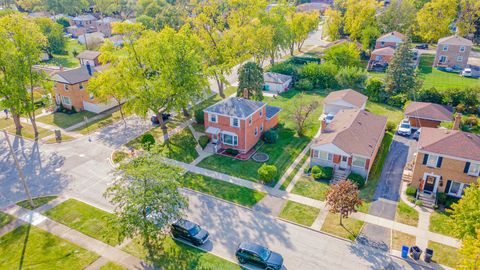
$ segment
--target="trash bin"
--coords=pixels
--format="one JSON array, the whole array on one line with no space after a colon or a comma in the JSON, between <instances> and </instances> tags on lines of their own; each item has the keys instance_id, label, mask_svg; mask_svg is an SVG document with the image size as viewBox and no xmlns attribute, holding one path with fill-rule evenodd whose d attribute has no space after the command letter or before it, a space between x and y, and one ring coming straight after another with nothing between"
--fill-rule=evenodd
<instances>
[{"instance_id":1,"label":"trash bin","mask_svg":"<svg viewBox=\"0 0 480 270\"><path fill-rule=\"evenodd\" d=\"M428 248L426 248L424 257L424 261L428 263L430 263L432 259L433 255L433 250Z\"/></svg>"},{"instance_id":2,"label":"trash bin","mask_svg":"<svg viewBox=\"0 0 480 270\"><path fill-rule=\"evenodd\" d=\"M409 247L404 245L403 245L401 250L401 254L402 258L407 259L408 257Z\"/></svg>"},{"instance_id":3,"label":"trash bin","mask_svg":"<svg viewBox=\"0 0 480 270\"><path fill-rule=\"evenodd\" d=\"M58 130L54 130L55 136L57 142L61 142L62 138L61 133L61 131L57 129Z\"/></svg>"},{"instance_id":4,"label":"trash bin","mask_svg":"<svg viewBox=\"0 0 480 270\"><path fill-rule=\"evenodd\" d=\"M421 255L422 251L418 246L412 246L410 249L410 256L415 260L419 260Z\"/></svg>"}]
</instances>

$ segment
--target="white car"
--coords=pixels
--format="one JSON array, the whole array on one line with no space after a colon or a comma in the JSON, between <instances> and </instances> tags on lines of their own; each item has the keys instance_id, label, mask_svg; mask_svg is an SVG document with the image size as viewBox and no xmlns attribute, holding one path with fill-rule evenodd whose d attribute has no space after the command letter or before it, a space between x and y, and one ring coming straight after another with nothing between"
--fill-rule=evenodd
<instances>
[{"instance_id":1,"label":"white car","mask_svg":"<svg viewBox=\"0 0 480 270\"><path fill-rule=\"evenodd\" d=\"M323 114L321 117L322 120L325 120L326 124L330 124L333 120L334 119L334 115L330 113L329 114L325 115L327 114Z\"/></svg>"},{"instance_id":2,"label":"white car","mask_svg":"<svg viewBox=\"0 0 480 270\"><path fill-rule=\"evenodd\" d=\"M397 134L404 136L410 136L412 131L411 126L410 124L403 121L399 124L397 131Z\"/></svg>"},{"instance_id":3,"label":"white car","mask_svg":"<svg viewBox=\"0 0 480 270\"><path fill-rule=\"evenodd\" d=\"M466 68L461 72L461 76L466 77L472 77L472 72L471 68Z\"/></svg>"}]
</instances>

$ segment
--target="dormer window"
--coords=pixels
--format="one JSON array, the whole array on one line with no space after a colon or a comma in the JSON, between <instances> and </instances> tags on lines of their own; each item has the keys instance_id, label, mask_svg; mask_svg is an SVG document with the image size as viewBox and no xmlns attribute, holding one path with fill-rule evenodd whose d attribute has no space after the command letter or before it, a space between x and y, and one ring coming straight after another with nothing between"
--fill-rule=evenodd
<instances>
[{"instance_id":1,"label":"dormer window","mask_svg":"<svg viewBox=\"0 0 480 270\"><path fill-rule=\"evenodd\" d=\"M234 117L230 118L231 120L231 126L233 127L237 127L241 126L239 124L239 119L237 118L232 118Z\"/></svg>"}]
</instances>

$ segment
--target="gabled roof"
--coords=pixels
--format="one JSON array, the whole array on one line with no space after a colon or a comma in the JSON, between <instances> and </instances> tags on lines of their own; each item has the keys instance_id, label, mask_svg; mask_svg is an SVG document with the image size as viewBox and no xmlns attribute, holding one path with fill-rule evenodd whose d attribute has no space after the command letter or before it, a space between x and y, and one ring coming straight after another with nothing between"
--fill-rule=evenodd
<instances>
[{"instance_id":1,"label":"gabled roof","mask_svg":"<svg viewBox=\"0 0 480 270\"><path fill-rule=\"evenodd\" d=\"M443 128L432 128L422 127L421 133L418 144L419 150L453 157L461 158L469 160L480 161L480 136L474 134L456 130L450 130Z\"/></svg>"},{"instance_id":2,"label":"gabled roof","mask_svg":"<svg viewBox=\"0 0 480 270\"><path fill-rule=\"evenodd\" d=\"M93 15L89 14L85 14L87 15L79 15L73 18L74 21L85 21L96 20L96 19Z\"/></svg>"},{"instance_id":3,"label":"gabled roof","mask_svg":"<svg viewBox=\"0 0 480 270\"><path fill-rule=\"evenodd\" d=\"M410 117L424 119L439 121L452 121L452 116L453 110L451 107L438 104L434 103L424 102L410 102L406 107L404 112L405 116Z\"/></svg>"},{"instance_id":4,"label":"gabled roof","mask_svg":"<svg viewBox=\"0 0 480 270\"><path fill-rule=\"evenodd\" d=\"M471 46L473 45L472 41L456 35L446 37L438 39L438 44L456 45L460 45Z\"/></svg>"},{"instance_id":5,"label":"gabled roof","mask_svg":"<svg viewBox=\"0 0 480 270\"><path fill-rule=\"evenodd\" d=\"M58 82L69 84L74 84L82 82L87 81L91 78L95 70L93 67L91 67L92 71L92 75L90 75L87 69L87 67L83 66L81 66L81 67L56 73L56 74L51 77L52 80Z\"/></svg>"},{"instance_id":6,"label":"gabled roof","mask_svg":"<svg viewBox=\"0 0 480 270\"><path fill-rule=\"evenodd\" d=\"M391 47L386 47L382 48L376 49L372 51L372 55L380 55L389 56L393 56L395 52L395 49Z\"/></svg>"},{"instance_id":7,"label":"gabled roof","mask_svg":"<svg viewBox=\"0 0 480 270\"><path fill-rule=\"evenodd\" d=\"M394 31L383 35L377 39L377 42L397 42L397 43L401 42L405 40L405 35L402 34L396 31Z\"/></svg>"},{"instance_id":8,"label":"gabled roof","mask_svg":"<svg viewBox=\"0 0 480 270\"><path fill-rule=\"evenodd\" d=\"M282 84L290 80L292 80L292 77L287 75L281 74L279 73L268 72L264 73L264 81L267 82L277 83Z\"/></svg>"},{"instance_id":9,"label":"gabled roof","mask_svg":"<svg viewBox=\"0 0 480 270\"><path fill-rule=\"evenodd\" d=\"M318 146L331 143L341 149L345 152L351 154L358 155L369 158L373 157L377 145L381 143L381 139L385 132L385 128L387 120L386 117L377 115L363 110L355 109L340 110L335 116L334 120L328 125L316 139L314 139L312 147Z\"/></svg>"},{"instance_id":10,"label":"gabled roof","mask_svg":"<svg viewBox=\"0 0 480 270\"><path fill-rule=\"evenodd\" d=\"M330 93L329 94L324 100L324 104L332 103L339 100L342 100L355 106L360 109L367 101L368 97L354 90L350 89L343 89L345 90L334 91Z\"/></svg>"},{"instance_id":11,"label":"gabled roof","mask_svg":"<svg viewBox=\"0 0 480 270\"><path fill-rule=\"evenodd\" d=\"M254 101L238 97L230 97L219 102L205 109L204 112L214 113L219 114L241 118L246 118L265 105L265 103L258 101Z\"/></svg>"},{"instance_id":12,"label":"gabled roof","mask_svg":"<svg viewBox=\"0 0 480 270\"><path fill-rule=\"evenodd\" d=\"M101 53L97 51L86 50L79 53L76 58L80 59L84 59L93 60L97 58Z\"/></svg>"}]
</instances>

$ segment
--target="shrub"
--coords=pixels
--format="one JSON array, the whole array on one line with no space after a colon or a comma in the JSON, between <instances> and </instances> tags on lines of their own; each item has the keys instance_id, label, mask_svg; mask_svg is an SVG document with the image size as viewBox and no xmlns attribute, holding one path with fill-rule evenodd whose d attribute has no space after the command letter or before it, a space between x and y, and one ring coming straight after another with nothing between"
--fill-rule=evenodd
<instances>
[{"instance_id":1,"label":"shrub","mask_svg":"<svg viewBox=\"0 0 480 270\"><path fill-rule=\"evenodd\" d=\"M333 174L333 168L329 167L321 167L316 165L312 167L311 172L312 175L315 180L319 180L321 179L325 180L329 180L332 178Z\"/></svg>"},{"instance_id":2,"label":"shrub","mask_svg":"<svg viewBox=\"0 0 480 270\"><path fill-rule=\"evenodd\" d=\"M470 116L466 119L464 123L467 125L472 126L477 126L478 124L478 118L476 116L472 115L473 116Z\"/></svg>"},{"instance_id":3,"label":"shrub","mask_svg":"<svg viewBox=\"0 0 480 270\"><path fill-rule=\"evenodd\" d=\"M366 85L365 94L370 98L368 99L373 101L380 102L384 102L386 97L386 94L384 90L384 82L376 78L369 78L366 83Z\"/></svg>"},{"instance_id":4,"label":"shrub","mask_svg":"<svg viewBox=\"0 0 480 270\"><path fill-rule=\"evenodd\" d=\"M436 195L437 201L437 203L441 205L445 205L445 204L447 200L447 196L446 194L442 192L438 192Z\"/></svg>"},{"instance_id":5,"label":"shrub","mask_svg":"<svg viewBox=\"0 0 480 270\"><path fill-rule=\"evenodd\" d=\"M147 134L142 135L141 140L141 142L143 149L149 151L154 144L155 144L155 140L154 136L150 133L145 133Z\"/></svg>"},{"instance_id":6,"label":"shrub","mask_svg":"<svg viewBox=\"0 0 480 270\"><path fill-rule=\"evenodd\" d=\"M239 154L239 150L231 148L229 148L225 150L226 153L232 155L237 155Z\"/></svg>"},{"instance_id":7,"label":"shrub","mask_svg":"<svg viewBox=\"0 0 480 270\"><path fill-rule=\"evenodd\" d=\"M263 135L263 139L266 143L271 144L276 143L276 142L278 139L278 134L275 130L271 129L268 129Z\"/></svg>"},{"instance_id":8,"label":"shrub","mask_svg":"<svg viewBox=\"0 0 480 270\"><path fill-rule=\"evenodd\" d=\"M399 94L392 96L387 99L387 103L388 105L400 108L402 108L407 101L407 97L406 94Z\"/></svg>"},{"instance_id":9,"label":"shrub","mask_svg":"<svg viewBox=\"0 0 480 270\"><path fill-rule=\"evenodd\" d=\"M200 110L196 110L194 113L195 120L197 124L204 124L204 114L203 110L199 109Z\"/></svg>"},{"instance_id":10,"label":"shrub","mask_svg":"<svg viewBox=\"0 0 480 270\"><path fill-rule=\"evenodd\" d=\"M395 130L396 126L396 124L394 122L390 121L388 121L386 125L386 131L389 132L393 132Z\"/></svg>"},{"instance_id":11,"label":"shrub","mask_svg":"<svg viewBox=\"0 0 480 270\"><path fill-rule=\"evenodd\" d=\"M365 181L364 177L358 174L354 173L350 173L348 177L348 180L356 184L358 188L362 188L364 186L365 182Z\"/></svg>"},{"instance_id":12,"label":"shrub","mask_svg":"<svg viewBox=\"0 0 480 270\"><path fill-rule=\"evenodd\" d=\"M299 70L298 66L293 63L289 61L283 61L285 62L277 63L272 65L269 70L270 72L279 73L281 74L293 76L295 81L298 77Z\"/></svg>"},{"instance_id":13,"label":"shrub","mask_svg":"<svg viewBox=\"0 0 480 270\"><path fill-rule=\"evenodd\" d=\"M263 182L264 183L269 183L274 180L277 176L277 169L275 165L267 165L265 162L258 170L259 177Z\"/></svg>"},{"instance_id":14,"label":"shrub","mask_svg":"<svg viewBox=\"0 0 480 270\"><path fill-rule=\"evenodd\" d=\"M335 64L331 63L326 63L322 64L311 62L305 65L304 65L300 72L300 77L304 79L308 79L312 83L314 88L329 89L334 88L336 85L335 75L338 73L338 68Z\"/></svg>"},{"instance_id":15,"label":"shrub","mask_svg":"<svg viewBox=\"0 0 480 270\"><path fill-rule=\"evenodd\" d=\"M198 142L202 149L206 149L205 148L207 145L210 139L209 138L207 135L202 135L201 137L200 135Z\"/></svg>"},{"instance_id":16,"label":"shrub","mask_svg":"<svg viewBox=\"0 0 480 270\"><path fill-rule=\"evenodd\" d=\"M364 89L365 87L365 81L367 80L368 76L365 70L355 67L343 67L345 68L341 68L335 78L341 88L345 89L350 88L358 90Z\"/></svg>"},{"instance_id":17,"label":"shrub","mask_svg":"<svg viewBox=\"0 0 480 270\"><path fill-rule=\"evenodd\" d=\"M295 86L298 90L303 91L309 91L313 89L313 85L311 81L308 79L300 79L299 81L295 83Z\"/></svg>"},{"instance_id":18,"label":"shrub","mask_svg":"<svg viewBox=\"0 0 480 270\"><path fill-rule=\"evenodd\" d=\"M417 189L413 188L415 187L409 186L408 186L406 190L406 195L408 196L415 197L416 195Z\"/></svg>"}]
</instances>

